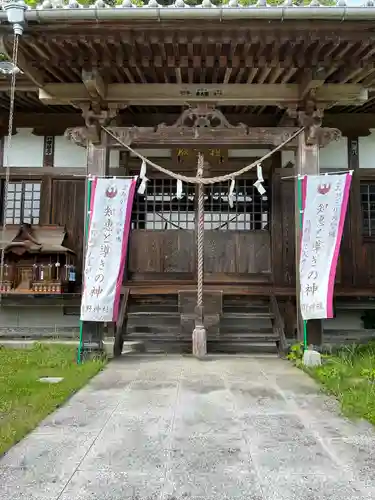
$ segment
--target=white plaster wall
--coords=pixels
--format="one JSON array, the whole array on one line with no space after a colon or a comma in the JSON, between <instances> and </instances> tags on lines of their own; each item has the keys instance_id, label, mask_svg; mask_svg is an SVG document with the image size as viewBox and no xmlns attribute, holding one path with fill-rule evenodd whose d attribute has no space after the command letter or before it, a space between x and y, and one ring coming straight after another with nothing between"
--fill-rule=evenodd
<instances>
[{"instance_id":1,"label":"white plaster wall","mask_svg":"<svg viewBox=\"0 0 375 500\"><path fill-rule=\"evenodd\" d=\"M7 137L5 137L4 144L4 166L19 167L41 167L43 164L43 158L44 138L40 136L36 136L32 134L32 129L21 128L17 130L17 134L13 135L10 151L8 148L8 142Z\"/></svg>"},{"instance_id":2,"label":"white plaster wall","mask_svg":"<svg viewBox=\"0 0 375 500\"><path fill-rule=\"evenodd\" d=\"M85 167L87 162L86 159L86 148L78 146L64 136L56 136L55 139L54 166L59 168L68 167Z\"/></svg>"},{"instance_id":3,"label":"white plaster wall","mask_svg":"<svg viewBox=\"0 0 375 500\"><path fill-rule=\"evenodd\" d=\"M87 160L87 153L86 148L78 146L64 136L55 136L55 145L54 166L61 168L68 167L72 168L85 167ZM110 168L119 168L119 150L112 150L110 153Z\"/></svg>"},{"instance_id":4,"label":"white plaster wall","mask_svg":"<svg viewBox=\"0 0 375 500\"><path fill-rule=\"evenodd\" d=\"M340 140L332 142L325 147L320 149L320 170L343 170L348 168L347 138L343 136Z\"/></svg>"},{"instance_id":5,"label":"white plaster wall","mask_svg":"<svg viewBox=\"0 0 375 500\"><path fill-rule=\"evenodd\" d=\"M375 129L370 129L371 134L366 137L359 137L359 168L375 168Z\"/></svg>"},{"instance_id":6,"label":"white plaster wall","mask_svg":"<svg viewBox=\"0 0 375 500\"><path fill-rule=\"evenodd\" d=\"M347 142L347 138L343 137L338 141L334 141L324 148L320 148L320 156L319 160L320 164L320 168L322 171L327 170L343 170L348 168ZM281 153L281 160L283 168L290 163L295 164L295 152L292 150L283 150Z\"/></svg>"},{"instance_id":7,"label":"white plaster wall","mask_svg":"<svg viewBox=\"0 0 375 500\"><path fill-rule=\"evenodd\" d=\"M32 135L32 129L19 129L17 134L13 136L8 165L16 167L43 167L43 154L44 138ZM54 167L86 167L86 149L76 145L63 136L55 136ZM347 147L347 138L344 137L320 149L320 170L342 170L348 168ZM369 137L359 137L359 146L360 168L375 168L375 128ZM229 149L229 158L247 158L261 157L270 151L265 149ZM150 158L166 158L171 157L171 149L148 149L138 151ZM281 155L283 168L289 163L295 164L295 154L293 150L282 150ZM119 165L119 159L120 151L112 150L110 154L110 167L116 169ZM4 166L6 157L7 140L5 137L4 150Z\"/></svg>"},{"instance_id":8,"label":"white plaster wall","mask_svg":"<svg viewBox=\"0 0 375 500\"><path fill-rule=\"evenodd\" d=\"M110 157L109 161L110 165L109 164L110 168L117 168L119 167L119 163L120 151L118 150L111 150L110 153Z\"/></svg>"}]
</instances>

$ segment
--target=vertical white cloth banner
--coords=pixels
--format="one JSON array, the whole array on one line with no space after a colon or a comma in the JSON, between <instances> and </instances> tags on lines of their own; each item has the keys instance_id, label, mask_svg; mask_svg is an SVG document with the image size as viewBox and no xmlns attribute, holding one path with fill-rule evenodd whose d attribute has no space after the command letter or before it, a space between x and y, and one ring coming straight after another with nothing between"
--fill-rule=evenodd
<instances>
[{"instance_id":1,"label":"vertical white cloth banner","mask_svg":"<svg viewBox=\"0 0 375 500\"><path fill-rule=\"evenodd\" d=\"M132 205L135 191L136 179L98 178L92 181L89 225L88 240L84 271L84 282L81 306L81 321L108 322L117 321L119 301L126 258L128 239L130 229Z\"/></svg>"},{"instance_id":2,"label":"vertical white cloth banner","mask_svg":"<svg viewBox=\"0 0 375 500\"><path fill-rule=\"evenodd\" d=\"M302 183L302 199L303 221L301 243L300 266L300 299L301 315L304 320L329 318L333 318L333 294L336 270L343 230L349 194L352 172L346 174L330 175L304 176Z\"/></svg>"}]
</instances>

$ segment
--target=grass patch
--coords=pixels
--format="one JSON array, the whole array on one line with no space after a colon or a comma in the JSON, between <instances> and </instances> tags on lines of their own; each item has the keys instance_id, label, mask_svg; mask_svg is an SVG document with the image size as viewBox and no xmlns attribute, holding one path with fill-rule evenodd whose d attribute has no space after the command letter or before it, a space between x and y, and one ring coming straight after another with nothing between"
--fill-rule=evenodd
<instances>
[{"instance_id":1,"label":"grass patch","mask_svg":"<svg viewBox=\"0 0 375 500\"><path fill-rule=\"evenodd\" d=\"M370 344L357 346L355 345L346 347L339 350L335 355L323 357L323 362L322 366L305 370L321 383L324 389L329 393L335 395L341 404L342 410L344 414L352 418L358 417L363 418L375 425L375 343L368 343Z\"/></svg>"},{"instance_id":2,"label":"grass patch","mask_svg":"<svg viewBox=\"0 0 375 500\"><path fill-rule=\"evenodd\" d=\"M84 385L104 367L105 361L101 360L88 361L81 365L76 365L76 348L71 346L55 345L37 345L29 350L23 350L0 348L0 456L29 432L36 427L41 420L58 407L70 396ZM64 380L56 384L45 383L39 382L39 377L63 377Z\"/></svg>"}]
</instances>

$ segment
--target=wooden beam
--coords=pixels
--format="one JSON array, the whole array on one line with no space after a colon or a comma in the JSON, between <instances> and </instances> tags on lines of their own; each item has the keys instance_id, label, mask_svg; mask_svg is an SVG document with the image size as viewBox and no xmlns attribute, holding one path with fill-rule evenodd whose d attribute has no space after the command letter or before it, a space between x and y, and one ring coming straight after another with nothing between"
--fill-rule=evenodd
<instances>
[{"instance_id":1,"label":"wooden beam","mask_svg":"<svg viewBox=\"0 0 375 500\"><path fill-rule=\"evenodd\" d=\"M300 102L300 88L298 84L230 84L226 85L220 84L188 84L184 85L172 84L109 84L107 90L106 101L131 105L183 105L187 103L208 102L224 105L285 105ZM49 105L64 105L72 103L87 103L92 100L84 84L75 83L71 84L47 84L44 88L39 90L39 97L42 102ZM367 101L369 92L360 85L347 84L343 85L333 84L326 84L316 90L316 101L331 104L361 104Z\"/></svg>"},{"instance_id":2,"label":"wooden beam","mask_svg":"<svg viewBox=\"0 0 375 500\"><path fill-rule=\"evenodd\" d=\"M17 112L14 117L15 123L15 128L34 128L33 135L63 135L66 128L84 126L84 120L81 114L73 112L69 113L53 113ZM369 130L375 128L375 113L327 113L323 116L323 127L339 128L345 136L369 136ZM162 123L173 125L181 115L177 113L159 112L154 113L142 112L134 114L126 110L118 116L117 122L118 126L138 126L155 127ZM294 124L285 117L283 123L279 120L278 115L273 113L266 113L258 115L250 112L225 114L230 124L235 125L241 122L250 127L290 126ZM7 134L8 114L0 114L0 135Z\"/></svg>"},{"instance_id":3,"label":"wooden beam","mask_svg":"<svg viewBox=\"0 0 375 500\"><path fill-rule=\"evenodd\" d=\"M11 179L33 179L38 180L47 177L54 179L64 178L69 179L86 179L87 175L87 167L47 167L43 168L39 167L12 167L10 170L10 175ZM123 169L119 168L111 168L111 175L119 177L119 176L124 175ZM5 178L7 172L0 171L0 179Z\"/></svg>"},{"instance_id":4,"label":"wooden beam","mask_svg":"<svg viewBox=\"0 0 375 500\"><path fill-rule=\"evenodd\" d=\"M327 73L325 71L313 70L305 70L304 74L301 81L299 85L300 99L303 100L307 96L310 91L315 90L323 85L324 85Z\"/></svg>"},{"instance_id":5,"label":"wooden beam","mask_svg":"<svg viewBox=\"0 0 375 500\"><path fill-rule=\"evenodd\" d=\"M90 97L94 100L100 99L105 100L106 96L106 85L104 81L97 68L93 68L92 70L88 71L84 69L82 71L82 80L85 87Z\"/></svg>"},{"instance_id":6,"label":"wooden beam","mask_svg":"<svg viewBox=\"0 0 375 500\"><path fill-rule=\"evenodd\" d=\"M84 120L82 115L74 112L68 113L56 113L16 112L14 116L14 124L15 128L33 128L33 135L63 135L66 128L73 126L84 126ZM8 113L0 113L0 129L6 131L9 117Z\"/></svg>"},{"instance_id":7,"label":"wooden beam","mask_svg":"<svg viewBox=\"0 0 375 500\"><path fill-rule=\"evenodd\" d=\"M16 112L14 119L15 128L34 128L33 134L41 136L50 135L63 135L66 128L84 126L84 120L81 114L73 112L73 107L72 112L62 113L54 113ZM369 136L369 130L375 128L375 113L340 113L326 112L323 118L323 127L339 128L345 136ZM161 112L150 113L141 111L135 114L126 110L118 116L117 122L118 126L139 126L154 127L162 123L173 125L181 115L177 113ZM250 112L225 114L230 124L235 125L241 122L250 127L292 126L292 122L287 120L287 114L282 122L278 119L278 115L273 113L263 113L259 115ZM8 113L2 113L0 117L0 135L7 134Z\"/></svg>"},{"instance_id":8,"label":"wooden beam","mask_svg":"<svg viewBox=\"0 0 375 500\"><path fill-rule=\"evenodd\" d=\"M20 82L18 78L18 80L16 86L16 92L37 92L39 88L38 86L32 83L28 82ZM0 84L0 92L9 92L10 90L10 80L6 80L8 81L2 82Z\"/></svg>"},{"instance_id":9,"label":"wooden beam","mask_svg":"<svg viewBox=\"0 0 375 500\"><path fill-rule=\"evenodd\" d=\"M22 179L32 178L36 179L41 178L48 176L52 178L66 177L68 178L79 177L86 178L87 174L86 167L43 167L41 165L33 167L11 167L10 172L11 178L24 178ZM7 173L0 170L0 178L4 178Z\"/></svg>"}]
</instances>

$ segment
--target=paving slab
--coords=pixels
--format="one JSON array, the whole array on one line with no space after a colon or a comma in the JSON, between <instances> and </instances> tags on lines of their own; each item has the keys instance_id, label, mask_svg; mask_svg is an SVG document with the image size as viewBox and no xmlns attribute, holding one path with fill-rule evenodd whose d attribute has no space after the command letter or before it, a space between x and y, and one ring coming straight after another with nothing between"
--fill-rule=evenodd
<instances>
[{"instance_id":1,"label":"paving slab","mask_svg":"<svg viewBox=\"0 0 375 500\"><path fill-rule=\"evenodd\" d=\"M219 356L200 361L188 356L149 356L135 355L112 361L107 368L58 410L43 421L38 428L8 452L0 461L0 500L254 500L369 500L375 497L375 432L368 423L349 421L341 416L336 400L322 394L314 381L287 362L268 356Z\"/></svg>"}]
</instances>

